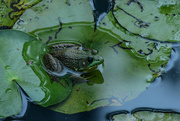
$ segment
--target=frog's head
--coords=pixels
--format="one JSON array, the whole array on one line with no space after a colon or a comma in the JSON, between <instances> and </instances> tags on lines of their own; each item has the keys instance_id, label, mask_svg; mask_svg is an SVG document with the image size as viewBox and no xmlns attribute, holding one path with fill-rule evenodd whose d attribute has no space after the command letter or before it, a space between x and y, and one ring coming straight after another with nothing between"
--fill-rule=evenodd
<instances>
[{"instance_id":1,"label":"frog's head","mask_svg":"<svg viewBox=\"0 0 180 121\"><path fill-rule=\"evenodd\" d=\"M86 71L94 69L99 65L103 63L104 61L104 59L100 56L98 55L98 51L96 50L91 50L87 49L89 50L85 50L87 54L86 53L86 57L85 55L84 58L79 61L79 67L78 71Z\"/></svg>"}]
</instances>

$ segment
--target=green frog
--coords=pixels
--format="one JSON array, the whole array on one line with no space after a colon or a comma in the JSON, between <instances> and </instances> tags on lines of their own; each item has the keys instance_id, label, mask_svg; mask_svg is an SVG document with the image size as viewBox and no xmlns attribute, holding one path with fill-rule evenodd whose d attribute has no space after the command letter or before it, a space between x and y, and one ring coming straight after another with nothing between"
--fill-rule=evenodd
<instances>
[{"instance_id":1,"label":"green frog","mask_svg":"<svg viewBox=\"0 0 180 121\"><path fill-rule=\"evenodd\" d=\"M46 68L50 73L49 73L51 77L53 74L54 73L60 73L63 71L64 67L67 67L69 69L74 71L75 72L86 72L86 74L89 70L91 71L97 68L97 66L103 63L104 61L104 59L100 56L98 55L98 51L94 49L86 48L81 45L75 44L63 43L65 44L57 44L50 47L51 51L52 50L50 53L46 53L44 56L43 61ZM72 73L70 77L70 79L71 79L78 82L86 81L88 80L84 78L78 73Z\"/></svg>"}]
</instances>

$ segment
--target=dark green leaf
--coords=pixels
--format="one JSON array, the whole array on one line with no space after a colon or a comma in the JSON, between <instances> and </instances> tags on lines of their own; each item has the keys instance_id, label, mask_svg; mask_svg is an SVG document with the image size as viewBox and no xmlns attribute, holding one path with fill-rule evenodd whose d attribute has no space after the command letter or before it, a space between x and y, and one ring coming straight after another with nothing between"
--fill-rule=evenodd
<instances>
[{"instance_id":1,"label":"dark green leaf","mask_svg":"<svg viewBox=\"0 0 180 121\"><path fill-rule=\"evenodd\" d=\"M14 24L23 12L30 7L31 7L36 4L40 2L42 0L1 0L0 3L0 18L1 16L0 23L0 28L4 29L11 28L12 28Z\"/></svg>"}]
</instances>

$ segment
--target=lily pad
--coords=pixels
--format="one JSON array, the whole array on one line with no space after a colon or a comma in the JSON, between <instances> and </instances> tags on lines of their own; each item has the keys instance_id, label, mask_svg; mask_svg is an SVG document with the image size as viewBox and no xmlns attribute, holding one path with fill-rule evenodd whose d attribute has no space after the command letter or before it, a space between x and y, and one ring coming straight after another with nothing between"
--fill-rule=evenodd
<instances>
[{"instance_id":1,"label":"lily pad","mask_svg":"<svg viewBox=\"0 0 180 121\"><path fill-rule=\"evenodd\" d=\"M37 44L37 40L33 37L28 34L19 31L11 30L3 30L5 31L0 31L0 43L1 41L0 50L0 57L1 55L0 64L0 69L1 67L0 74L0 110L0 117L5 117L13 115L18 114L21 112L22 105L20 92L17 84L19 84L21 88L25 91L30 98L37 103L43 106L47 106L52 105L58 103L62 101L68 97L71 91L72 86L72 82L68 80L64 81L62 78L62 82L65 83L69 82L69 85L65 88L61 85L57 83L50 83L50 79L44 69L42 71L39 69L43 68L37 65L40 63L39 58L40 55L46 52L45 48L45 44L39 43L41 44ZM35 49L30 46L27 45L31 42L31 45L36 44L36 48ZM35 51L31 51L32 50L30 49L37 50ZM33 72L35 70L36 74ZM22 50L23 52L23 57L22 54ZM25 48L22 47L25 46Z\"/></svg>"},{"instance_id":2,"label":"lily pad","mask_svg":"<svg viewBox=\"0 0 180 121\"><path fill-rule=\"evenodd\" d=\"M160 74L163 70L161 67L163 67L167 64L163 63L164 60L168 60L169 56L166 56L166 51L169 53L171 50L171 46L170 40L166 41L167 40L158 40L158 38L154 38L144 37L138 34L132 32L126 28L120 25L120 23L118 22L116 17L114 16L115 8L112 11L107 14L101 22L99 26L100 29L103 29L109 32L109 33L113 33L116 36L122 40L122 44L126 45L132 48L132 51L134 55L140 58L145 58L146 60L147 61L151 63L149 66L151 69L151 70ZM157 64L158 60L162 65L160 66L159 64L159 68L155 68L153 67L158 65ZM135 9L139 9L139 8L138 4L133 10ZM141 32L146 32L147 29L142 29L145 30ZM139 13L135 14L132 14L139 16ZM159 29L161 26L161 24L159 24ZM131 3L133 5L137 3ZM119 1L114 3L119 3ZM151 31L154 32L154 30ZM128 22L128 17L127 20ZM130 21L129 23L131 23Z\"/></svg>"},{"instance_id":3,"label":"lily pad","mask_svg":"<svg viewBox=\"0 0 180 121\"><path fill-rule=\"evenodd\" d=\"M101 73L104 79L103 83L99 84L88 85L88 83L77 83L73 86L71 95L64 101L56 105L49 107L51 109L59 112L71 114L84 111L88 111L102 106L122 106L125 102L133 99L136 97L149 86L150 82L162 72L168 61L171 53L171 43L163 43L160 41L150 41L147 39L140 36L135 35L131 33L119 25L115 20L112 11L107 15L96 30L94 30L94 25L92 22L93 14L88 1L83 2L83 6L80 4L76 5L80 8L73 10L77 11L81 9L80 13L75 13L71 16L64 12L68 10L72 6L67 5L67 1L60 5L60 1L54 0L52 5L59 4L59 7L54 10L50 3L46 3L49 9L42 11L37 8L39 4L31 8L24 13L21 18L24 22L15 25L13 29L18 29L33 34L36 38L40 39L39 43L43 43L49 45L59 43L70 42L75 43L79 43L86 47L92 48L98 50L100 55L104 58L104 63L98 69ZM82 3L82 0L73 0L68 2L72 4ZM77 19L75 19L77 14L84 15ZM84 13L83 9L86 9L90 14ZM61 15L55 12L57 11L63 14ZM65 11L60 11L61 5L63 10ZM36 45L32 45L34 49ZM33 9L38 9L37 12ZM35 19L38 17L40 19Z\"/></svg>"},{"instance_id":4,"label":"lily pad","mask_svg":"<svg viewBox=\"0 0 180 121\"><path fill-rule=\"evenodd\" d=\"M120 0L115 0L115 6L113 10L112 14L115 19L117 24L124 29L134 35L136 35L150 40L157 41L166 41L175 42L180 41L179 31L180 25L179 23L180 19L180 4L179 0L166 1L158 0L160 1L144 0L140 0L136 1L130 0L124 0L118 1Z\"/></svg>"},{"instance_id":5,"label":"lily pad","mask_svg":"<svg viewBox=\"0 0 180 121\"><path fill-rule=\"evenodd\" d=\"M45 94L39 86L40 85L40 81L31 69L26 64L22 56L22 52L23 46L24 43L35 39L35 38L29 35L22 32L16 31L0 31L0 42L1 40L0 51L1 58L0 65L1 69L0 84L0 98L1 96L0 103L0 111L1 117L9 116L12 115L20 113L22 105L21 102L21 98L20 93L18 87L16 83L23 85L21 86L26 86L25 91L30 95L33 100L39 102L44 98ZM24 84L20 84L22 83L28 83L29 87L28 87Z\"/></svg>"},{"instance_id":6,"label":"lily pad","mask_svg":"<svg viewBox=\"0 0 180 121\"><path fill-rule=\"evenodd\" d=\"M14 24L23 12L27 9L40 2L42 0L1 0L0 3L0 11L1 9L0 16L1 16L0 23L0 28L4 29L11 28L12 28Z\"/></svg>"},{"instance_id":7,"label":"lily pad","mask_svg":"<svg viewBox=\"0 0 180 121\"><path fill-rule=\"evenodd\" d=\"M16 23L13 28L15 29L22 30L26 32L31 32L37 29L44 28L48 27L61 26L61 23L66 24L64 23L75 22L92 22L92 24L94 20L93 15L93 13L89 0L43 0L43 1L36 5L28 9L20 18Z\"/></svg>"},{"instance_id":8,"label":"lily pad","mask_svg":"<svg viewBox=\"0 0 180 121\"><path fill-rule=\"evenodd\" d=\"M56 34L60 27L53 27L52 31L49 31L49 27L32 32L35 35L40 39L42 43L45 43L49 45L59 43L70 42L75 43L79 43L83 44L83 46L96 49L98 50L100 55L105 59L104 64L98 68L101 72L104 79L104 82L100 84L93 84L92 86L87 83L76 83L73 88L70 96L63 102L59 104L50 107L50 109L60 112L67 113L71 114L74 113L91 110L98 107L103 106L120 106L127 101L131 100L138 96L149 84L154 78L158 76L160 72L159 69L161 67L163 68L166 64L168 62L171 51L171 45L165 46L162 44L158 46L160 50L155 53L148 55L144 54L137 56L133 53L134 49L129 45L124 43L127 41L122 40L112 33L102 29L99 29L94 32L94 28L89 24L69 23L71 24L65 24L60 31ZM154 61L147 61L147 56ZM56 40L55 35L58 35ZM80 33L84 30L83 34ZM71 28L68 27L71 26Z\"/></svg>"},{"instance_id":9,"label":"lily pad","mask_svg":"<svg viewBox=\"0 0 180 121\"><path fill-rule=\"evenodd\" d=\"M160 121L158 120L163 121L176 121L180 120L180 115L175 113L160 113L156 112L144 111L139 111L141 112L137 112L132 114L117 114L112 117L113 121L143 121L141 120L146 121Z\"/></svg>"}]
</instances>

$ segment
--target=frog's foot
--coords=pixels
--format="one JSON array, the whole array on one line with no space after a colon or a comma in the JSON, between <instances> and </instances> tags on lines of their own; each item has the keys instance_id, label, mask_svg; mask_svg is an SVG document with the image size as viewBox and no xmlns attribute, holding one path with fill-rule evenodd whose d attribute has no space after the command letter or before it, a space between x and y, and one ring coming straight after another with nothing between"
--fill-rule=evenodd
<instances>
[{"instance_id":1,"label":"frog's foot","mask_svg":"<svg viewBox=\"0 0 180 121\"><path fill-rule=\"evenodd\" d=\"M85 75L80 76L87 80L94 77L93 75L89 76L90 77L85 77Z\"/></svg>"},{"instance_id":2,"label":"frog's foot","mask_svg":"<svg viewBox=\"0 0 180 121\"><path fill-rule=\"evenodd\" d=\"M61 79L56 76L54 76L50 75L51 84L52 83L55 81L60 84L65 88L67 87L59 80Z\"/></svg>"},{"instance_id":3,"label":"frog's foot","mask_svg":"<svg viewBox=\"0 0 180 121\"><path fill-rule=\"evenodd\" d=\"M73 73L70 77L70 79L71 79L76 82L80 83L84 82L88 82L90 80L87 80L93 77L94 76L90 76L86 78L85 79L84 75L82 76L74 74Z\"/></svg>"}]
</instances>

